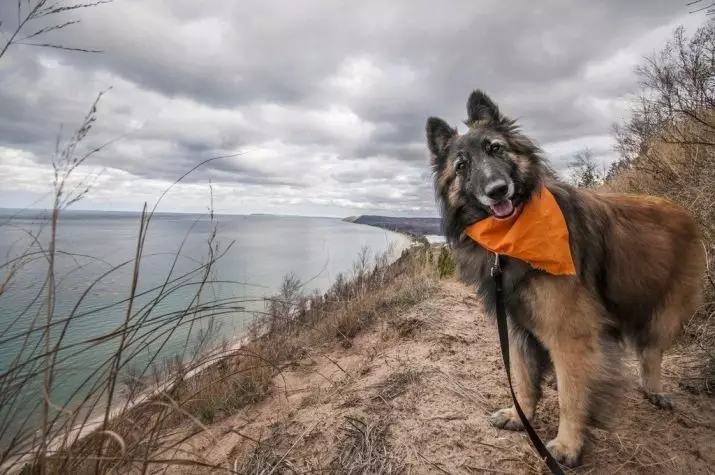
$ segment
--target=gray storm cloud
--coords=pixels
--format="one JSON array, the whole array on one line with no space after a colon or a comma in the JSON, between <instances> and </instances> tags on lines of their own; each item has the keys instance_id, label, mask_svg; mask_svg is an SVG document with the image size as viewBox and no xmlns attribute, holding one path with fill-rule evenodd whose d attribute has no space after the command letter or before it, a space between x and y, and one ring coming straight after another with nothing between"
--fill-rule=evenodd
<instances>
[{"instance_id":1,"label":"gray storm cloud","mask_svg":"<svg viewBox=\"0 0 715 475\"><path fill-rule=\"evenodd\" d=\"M545 148L559 169L577 149L590 145L604 161L610 158L609 126L627 112L625 100L638 89L633 69L643 56L660 47L677 24L696 25L702 18L688 14L686 3L660 0L626 2L606 1L543 2L455 1L437 3L424 1L360 2L314 0L298 2L259 1L123 0L72 14L83 22L57 32L51 39L65 44L103 50L97 55L20 46L11 48L0 64L0 205L25 206L15 198L39 192L26 184L43 182L58 131L78 124L97 93L112 86L102 103L89 146L129 134L90 161L107 174L96 201L90 194L85 206L131 208L137 204L125 197L126 186L150 190L174 180L197 163L211 156L245 152L234 158L215 161L187 178L187 185L215 184L220 207L229 212L270 211L346 215L356 210L380 210L394 214L435 214L424 145L424 123L428 115L439 115L456 125L464 118L466 97L473 88L485 88L506 114L520 118L526 132ZM176 189L176 210L193 210L195 185ZM0 13L3 34L13 27L14 2L3 2Z\"/></svg>"}]
</instances>

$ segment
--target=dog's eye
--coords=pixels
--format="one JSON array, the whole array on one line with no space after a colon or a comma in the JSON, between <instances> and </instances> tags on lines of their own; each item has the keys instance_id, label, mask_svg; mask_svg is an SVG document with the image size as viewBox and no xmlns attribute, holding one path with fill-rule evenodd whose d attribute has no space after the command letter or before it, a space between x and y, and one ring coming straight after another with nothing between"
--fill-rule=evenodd
<instances>
[{"instance_id":1,"label":"dog's eye","mask_svg":"<svg viewBox=\"0 0 715 475\"><path fill-rule=\"evenodd\" d=\"M455 164L455 168L457 172L462 172L466 168L466 164L464 160L460 160Z\"/></svg>"},{"instance_id":2,"label":"dog's eye","mask_svg":"<svg viewBox=\"0 0 715 475\"><path fill-rule=\"evenodd\" d=\"M488 150L488 154L493 155L500 154L504 149L503 145L497 142L493 142L489 145Z\"/></svg>"}]
</instances>

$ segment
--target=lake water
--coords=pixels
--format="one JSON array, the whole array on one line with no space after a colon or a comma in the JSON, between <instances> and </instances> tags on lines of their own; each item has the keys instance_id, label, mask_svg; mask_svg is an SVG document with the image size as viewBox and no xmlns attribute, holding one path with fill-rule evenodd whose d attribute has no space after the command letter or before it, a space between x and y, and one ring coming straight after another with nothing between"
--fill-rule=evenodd
<instances>
[{"instance_id":1,"label":"lake water","mask_svg":"<svg viewBox=\"0 0 715 475\"><path fill-rule=\"evenodd\" d=\"M124 353L139 364L184 353L207 318L191 323L194 312L185 311L197 305L213 302L214 308L203 312L215 316L221 338L231 339L243 333L256 311L265 309L264 297L276 295L285 276L291 272L305 283L304 291L327 290L339 272L349 274L360 250L366 245L373 256L393 247L393 258L411 243L408 237L372 227L343 222L339 219L265 216L217 216L217 254L224 253L212 268L207 285L200 286L205 271L200 267L209 261L209 241L214 225L206 215L158 214L151 219L143 250L135 302L129 311L130 323L138 329L131 334L132 347ZM63 338L50 396L55 406L78 400L104 375L92 372L106 367L120 339L112 332L121 329L126 317L139 229L139 214L129 213L65 211L59 222L55 271L56 293L52 318L51 344ZM44 351L47 314L45 283L48 265L45 257L49 231L46 217L39 219L36 212L0 210L0 263L13 262L14 257L31 252L0 295L0 436L36 419L42 399L39 382L45 358L38 358ZM0 267L0 285L10 274L12 266ZM29 363L8 371L18 360ZM29 327L36 328L26 341L24 335ZM21 383L24 378L33 383Z\"/></svg>"}]
</instances>

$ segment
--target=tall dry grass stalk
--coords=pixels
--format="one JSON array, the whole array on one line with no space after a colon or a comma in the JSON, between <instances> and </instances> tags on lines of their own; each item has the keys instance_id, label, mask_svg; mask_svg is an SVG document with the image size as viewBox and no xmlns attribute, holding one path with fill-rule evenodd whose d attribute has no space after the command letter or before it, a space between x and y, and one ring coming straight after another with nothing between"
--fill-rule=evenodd
<instances>
[{"instance_id":1,"label":"tall dry grass stalk","mask_svg":"<svg viewBox=\"0 0 715 475\"><path fill-rule=\"evenodd\" d=\"M78 24L81 20L77 19L67 19L67 14L77 12L112 2L112 0L97 0L86 2L77 2L70 0L16 0L16 20L14 25L10 25L10 19L1 19L0 26L8 29L6 35L0 35L0 51L0 60L12 46L24 46L46 48L87 53L96 53L101 51L82 47L72 46L56 41L45 41L41 40L49 34Z\"/></svg>"}]
</instances>

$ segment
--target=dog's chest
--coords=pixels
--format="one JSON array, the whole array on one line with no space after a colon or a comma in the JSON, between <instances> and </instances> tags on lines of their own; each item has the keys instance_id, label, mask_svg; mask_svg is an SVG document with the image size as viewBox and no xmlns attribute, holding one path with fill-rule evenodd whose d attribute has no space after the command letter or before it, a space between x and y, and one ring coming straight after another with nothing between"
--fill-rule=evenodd
<instances>
[{"instance_id":1,"label":"dog's chest","mask_svg":"<svg viewBox=\"0 0 715 475\"><path fill-rule=\"evenodd\" d=\"M475 286L487 312L493 317L496 315L496 288L491 271L495 261L495 255L476 245L455 247L455 256L459 265L461 280L469 285ZM507 256L500 256L500 263L502 273L503 293L507 310L514 323L527 329L531 328L533 311L529 305L529 299L525 298L524 291L530 280L540 272L523 262Z\"/></svg>"}]
</instances>

